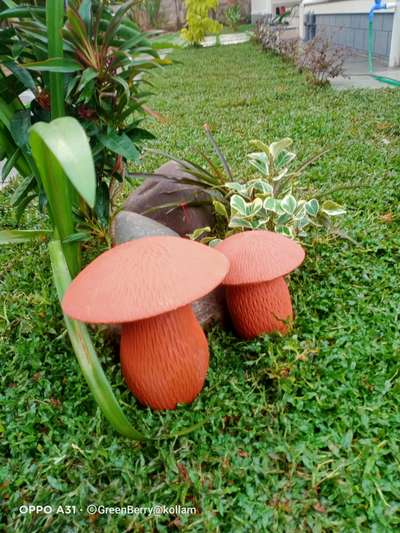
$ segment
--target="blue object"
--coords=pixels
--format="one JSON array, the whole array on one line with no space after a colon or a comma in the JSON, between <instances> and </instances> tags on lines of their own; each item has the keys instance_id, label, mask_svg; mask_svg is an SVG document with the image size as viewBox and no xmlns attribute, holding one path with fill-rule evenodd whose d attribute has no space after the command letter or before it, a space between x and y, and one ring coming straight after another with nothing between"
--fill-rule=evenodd
<instances>
[{"instance_id":1,"label":"blue object","mask_svg":"<svg viewBox=\"0 0 400 533\"><path fill-rule=\"evenodd\" d=\"M383 9L386 9L386 3L382 3L382 1L380 0L375 0L375 4L370 9L368 17L370 22L374 21L373 20L374 14L375 11Z\"/></svg>"}]
</instances>

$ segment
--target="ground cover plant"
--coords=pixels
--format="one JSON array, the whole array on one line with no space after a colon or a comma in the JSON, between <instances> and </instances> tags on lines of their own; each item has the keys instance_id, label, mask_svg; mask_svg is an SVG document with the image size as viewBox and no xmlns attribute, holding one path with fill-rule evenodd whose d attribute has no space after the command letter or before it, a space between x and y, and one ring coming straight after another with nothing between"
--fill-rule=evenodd
<instances>
[{"instance_id":1,"label":"ground cover plant","mask_svg":"<svg viewBox=\"0 0 400 533\"><path fill-rule=\"evenodd\" d=\"M256 172L252 175L235 177L235 170L229 164L206 123L204 129L219 162L214 162L205 153L203 165L155 150L150 152L162 155L176 162L181 170L192 176L185 179L185 183L200 186L205 196L202 205L208 203L215 216L215 223L213 227L198 227L189 237L215 247L223 239L235 233L250 230L269 230L297 239L307 236L308 229L324 228L340 234L337 224L333 220L346 213L344 208L331 200L324 198L322 204L315 198L303 198L307 191L301 185L301 178L306 169L327 152L323 151L300 164L295 172L291 171L291 166L297 155L289 150L293 143L292 139L285 138L268 145L259 140L252 140L249 145L259 151L246 154L247 160ZM182 209L182 204L169 202L167 205L155 206L151 209ZM186 206L198 204L197 192L194 192L192 200L188 199ZM297 195L298 191L304 196L300 199Z\"/></svg>"},{"instance_id":2,"label":"ground cover plant","mask_svg":"<svg viewBox=\"0 0 400 533\"><path fill-rule=\"evenodd\" d=\"M205 389L193 405L159 415L138 407L123 384L113 345L101 335L95 335L95 346L118 397L137 426L154 439L140 443L119 437L101 416L73 357L53 288L45 244L0 249L1 443L1 518L5 531L62 531L254 531L254 523L262 531L395 531L400 527L399 508L400 493L399 470L399 304L399 151L400 95L394 90L334 92L330 87L316 90L307 85L303 76L281 59L248 45L178 51L179 62L158 77L159 94L150 103L166 116L167 124L149 125L158 138L157 147L191 159L194 145L206 153L208 146L201 127L207 122L229 158L244 174L249 171L241 149L253 138L274 140L286 137L296 138L295 151L309 158L322 148L332 148L304 177L317 192L345 186L331 196L346 207L345 229L360 245L325 235L305 242L308 256L302 268L290 277L296 315L295 329L285 338L267 338L244 343L217 328L210 333L211 365ZM199 508L195 516L136 516L86 514L87 504L114 506L180 505ZM18 514L20 504L76 505L76 514ZM1 227L16 227L10 204L13 187L0 198ZM43 221L37 211L29 208L20 224L38 228ZM148 158L142 169L152 171L159 161ZM86 247L86 261L101 251Z\"/></svg>"}]
</instances>

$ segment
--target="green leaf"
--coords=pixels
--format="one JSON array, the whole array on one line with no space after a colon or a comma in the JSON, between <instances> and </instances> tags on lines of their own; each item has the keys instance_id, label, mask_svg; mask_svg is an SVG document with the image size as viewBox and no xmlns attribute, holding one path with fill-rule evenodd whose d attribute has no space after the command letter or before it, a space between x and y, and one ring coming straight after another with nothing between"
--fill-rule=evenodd
<instances>
[{"instance_id":1,"label":"green leaf","mask_svg":"<svg viewBox=\"0 0 400 533\"><path fill-rule=\"evenodd\" d=\"M109 189L107 184L103 180L97 187L96 201L95 208L95 212L101 225L106 228L108 227L110 211L110 202Z\"/></svg>"},{"instance_id":2,"label":"green leaf","mask_svg":"<svg viewBox=\"0 0 400 533\"><path fill-rule=\"evenodd\" d=\"M39 139L52 154L69 180L81 196L92 209L95 205L96 191L96 178L94 165L91 150L88 139L84 130L77 120L71 117L63 117L48 123L38 122L30 129L30 141L33 149L38 146Z\"/></svg>"},{"instance_id":3,"label":"green leaf","mask_svg":"<svg viewBox=\"0 0 400 533\"><path fill-rule=\"evenodd\" d=\"M216 213L217 214L223 217L227 220L229 219L229 217L226 209L223 203L216 200L214 200L213 203L214 209Z\"/></svg>"},{"instance_id":4,"label":"green leaf","mask_svg":"<svg viewBox=\"0 0 400 533\"><path fill-rule=\"evenodd\" d=\"M117 33L119 25L120 25L127 11L134 5L137 0L129 0L123 4L114 15L110 23L108 24L107 31L104 37L104 45L106 48L110 44Z\"/></svg>"},{"instance_id":5,"label":"green leaf","mask_svg":"<svg viewBox=\"0 0 400 533\"><path fill-rule=\"evenodd\" d=\"M242 228L253 229L253 225L252 224L249 220L235 216L231 218L229 225L230 228Z\"/></svg>"},{"instance_id":6,"label":"green leaf","mask_svg":"<svg viewBox=\"0 0 400 533\"><path fill-rule=\"evenodd\" d=\"M62 243L65 244L78 242L82 242L90 240L90 233L88 232L83 231L81 232L77 232L70 235L64 239L63 239Z\"/></svg>"},{"instance_id":7,"label":"green leaf","mask_svg":"<svg viewBox=\"0 0 400 533\"><path fill-rule=\"evenodd\" d=\"M0 245L11 244L15 244L31 242L37 240L47 240L53 234L53 230L4 230L0 232Z\"/></svg>"},{"instance_id":8,"label":"green leaf","mask_svg":"<svg viewBox=\"0 0 400 533\"><path fill-rule=\"evenodd\" d=\"M211 232L211 228L208 226L206 227L197 228L193 233L192 232L189 236L191 240L197 240L205 234Z\"/></svg>"},{"instance_id":9,"label":"green leaf","mask_svg":"<svg viewBox=\"0 0 400 533\"><path fill-rule=\"evenodd\" d=\"M19 148L17 148L13 154L8 158L1 171L1 180L4 181L8 176L14 167L19 156L21 152Z\"/></svg>"},{"instance_id":10,"label":"green leaf","mask_svg":"<svg viewBox=\"0 0 400 533\"><path fill-rule=\"evenodd\" d=\"M275 198L269 197L264 200L263 206L265 210L273 212L278 214L278 213L282 212L281 205L280 207L281 202Z\"/></svg>"},{"instance_id":11,"label":"green leaf","mask_svg":"<svg viewBox=\"0 0 400 533\"><path fill-rule=\"evenodd\" d=\"M98 76L98 72L92 68L88 68L84 70L80 79L79 85L77 91L79 92L83 90L87 84Z\"/></svg>"},{"instance_id":12,"label":"green leaf","mask_svg":"<svg viewBox=\"0 0 400 533\"><path fill-rule=\"evenodd\" d=\"M292 218L292 216L291 215L287 213L284 213L278 217L277 222L278 225L283 225L288 223Z\"/></svg>"},{"instance_id":13,"label":"green leaf","mask_svg":"<svg viewBox=\"0 0 400 533\"><path fill-rule=\"evenodd\" d=\"M289 194L282 199L281 204L282 209L287 213L291 215L293 215L294 212L297 206L297 202L293 195Z\"/></svg>"},{"instance_id":14,"label":"green leaf","mask_svg":"<svg viewBox=\"0 0 400 533\"><path fill-rule=\"evenodd\" d=\"M210 142L224 169L228 177L232 180L233 178L232 172L228 163L222 151L218 145L213 135L212 134L208 124L205 124L204 127L205 132Z\"/></svg>"},{"instance_id":15,"label":"green leaf","mask_svg":"<svg viewBox=\"0 0 400 533\"><path fill-rule=\"evenodd\" d=\"M18 147L23 148L28 144L28 132L31 125L31 115L30 110L23 110L21 111L17 111L13 116L10 122L10 132L15 142Z\"/></svg>"},{"instance_id":16,"label":"green leaf","mask_svg":"<svg viewBox=\"0 0 400 533\"><path fill-rule=\"evenodd\" d=\"M126 134L119 134L114 131L107 134L103 133L98 136L99 141L107 148L113 152L118 154L122 156L128 160L134 161L138 160L140 156L139 152L135 146Z\"/></svg>"},{"instance_id":17,"label":"green leaf","mask_svg":"<svg viewBox=\"0 0 400 533\"><path fill-rule=\"evenodd\" d=\"M305 209L308 215L309 215L313 217L317 215L319 211L320 205L319 207L319 203L317 199L312 199L305 203Z\"/></svg>"},{"instance_id":18,"label":"green leaf","mask_svg":"<svg viewBox=\"0 0 400 533\"><path fill-rule=\"evenodd\" d=\"M330 200L328 200L323 203L321 207L321 211L329 216L338 216L342 215L346 213L346 211L343 207L336 203Z\"/></svg>"},{"instance_id":19,"label":"green leaf","mask_svg":"<svg viewBox=\"0 0 400 533\"><path fill-rule=\"evenodd\" d=\"M224 185L227 189L232 190L242 195L247 195L247 188L245 184L242 184L238 182L226 182Z\"/></svg>"},{"instance_id":20,"label":"green leaf","mask_svg":"<svg viewBox=\"0 0 400 533\"><path fill-rule=\"evenodd\" d=\"M292 238L293 236L291 229L285 226L276 226L275 230L276 232L288 237Z\"/></svg>"},{"instance_id":21,"label":"green leaf","mask_svg":"<svg viewBox=\"0 0 400 533\"><path fill-rule=\"evenodd\" d=\"M273 192L273 187L266 180L262 179L254 179L256 180L252 180L247 183L247 188L251 195L252 194L254 190L255 191L262 194L272 194Z\"/></svg>"},{"instance_id":22,"label":"green leaf","mask_svg":"<svg viewBox=\"0 0 400 533\"><path fill-rule=\"evenodd\" d=\"M233 195L231 198L230 202L231 210L243 216L247 216L246 204L245 200L242 197L238 195Z\"/></svg>"},{"instance_id":23,"label":"green leaf","mask_svg":"<svg viewBox=\"0 0 400 533\"><path fill-rule=\"evenodd\" d=\"M282 151L287 150L293 143L292 139L288 138L284 138L280 140L273 143L269 146L269 151L272 157L275 162Z\"/></svg>"},{"instance_id":24,"label":"green leaf","mask_svg":"<svg viewBox=\"0 0 400 533\"><path fill-rule=\"evenodd\" d=\"M64 318L72 345L83 374L94 397L98 405L106 418L119 433L129 438L136 440L144 440L145 436L133 428L123 412L114 394L110 384L102 368L85 325L64 315ZM71 280L61 245L59 241L52 241L49 245L49 251L54 279L60 303Z\"/></svg>"},{"instance_id":25,"label":"green leaf","mask_svg":"<svg viewBox=\"0 0 400 533\"><path fill-rule=\"evenodd\" d=\"M311 223L310 219L306 216L303 216L303 217L296 219L295 220L295 226L300 229L302 229L306 227Z\"/></svg>"},{"instance_id":26,"label":"green leaf","mask_svg":"<svg viewBox=\"0 0 400 533\"><path fill-rule=\"evenodd\" d=\"M254 153L251 153L247 155L250 164L256 168L259 172L266 176L270 175L269 174L269 159L267 153L263 152L258 152Z\"/></svg>"},{"instance_id":27,"label":"green leaf","mask_svg":"<svg viewBox=\"0 0 400 533\"><path fill-rule=\"evenodd\" d=\"M16 206L15 211L15 215L17 224L19 224L22 217L26 209L29 205L36 197L37 196L34 192L29 194L25 195L21 200Z\"/></svg>"},{"instance_id":28,"label":"green leaf","mask_svg":"<svg viewBox=\"0 0 400 533\"><path fill-rule=\"evenodd\" d=\"M18 18L23 18L30 17L35 14L39 16L44 14L45 10L41 7L29 6L30 7L23 6L25 7L17 7L16 4L10 8L0 12L0 20ZM12 4L9 2L4 2L7 4Z\"/></svg>"},{"instance_id":29,"label":"green leaf","mask_svg":"<svg viewBox=\"0 0 400 533\"><path fill-rule=\"evenodd\" d=\"M264 219L256 221L256 227L259 229L266 229L266 227L270 219L271 218L264 218Z\"/></svg>"},{"instance_id":30,"label":"green leaf","mask_svg":"<svg viewBox=\"0 0 400 533\"><path fill-rule=\"evenodd\" d=\"M13 194L11 198L10 202L12 206L17 206L30 191L34 188L36 184L36 180L34 176L27 176L17 188Z\"/></svg>"},{"instance_id":31,"label":"green leaf","mask_svg":"<svg viewBox=\"0 0 400 533\"><path fill-rule=\"evenodd\" d=\"M247 216L252 217L256 215L263 207L263 202L261 198L257 198L252 202L247 204L246 209Z\"/></svg>"},{"instance_id":32,"label":"green leaf","mask_svg":"<svg viewBox=\"0 0 400 533\"><path fill-rule=\"evenodd\" d=\"M89 27L91 20L91 16L92 0L82 0L81 4L79 8L79 15L81 16L82 20L87 28Z\"/></svg>"},{"instance_id":33,"label":"green leaf","mask_svg":"<svg viewBox=\"0 0 400 533\"><path fill-rule=\"evenodd\" d=\"M29 89L34 92L36 91L36 84L30 73L26 70L14 62L9 61L4 63L4 66L10 70L15 76L24 86L27 89Z\"/></svg>"},{"instance_id":34,"label":"green leaf","mask_svg":"<svg viewBox=\"0 0 400 533\"><path fill-rule=\"evenodd\" d=\"M215 247L222 242L222 240L217 238L215 239L213 239L207 244L211 247Z\"/></svg>"},{"instance_id":35,"label":"green leaf","mask_svg":"<svg viewBox=\"0 0 400 533\"><path fill-rule=\"evenodd\" d=\"M82 69L82 65L76 61L72 59L66 58L61 58L55 57L43 61L37 62L24 63L20 65L20 67L35 71L43 72L62 73L71 73L76 72Z\"/></svg>"},{"instance_id":36,"label":"green leaf","mask_svg":"<svg viewBox=\"0 0 400 533\"><path fill-rule=\"evenodd\" d=\"M276 159L275 164L277 168L287 167L296 157L296 154L285 150L281 151L283 152L280 152Z\"/></svg>"},{"instance_id":37,"label":"green leaf","mask_svg":"<svg viewBox=\"0 0 400 533\"><path fill-rule=\"evenodd\" d=\"M52 0L46 2L46 23L47 53L48 57L47 61L43 62L39 71L44 72L50 68L49 73L49 81L51 112L51 119L59 118L65 115L65 84L64 69L58 70L60 67L65 68L64 57L64 39L62 33L62 29L64 25L65 11L64 0Z\"/></svg>"}]
</instances>

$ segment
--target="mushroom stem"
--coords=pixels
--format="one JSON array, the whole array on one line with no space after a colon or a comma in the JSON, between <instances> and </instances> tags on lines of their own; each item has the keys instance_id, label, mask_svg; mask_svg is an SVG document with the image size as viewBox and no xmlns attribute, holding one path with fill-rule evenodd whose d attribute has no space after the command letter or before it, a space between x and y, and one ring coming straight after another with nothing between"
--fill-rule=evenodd
<instances>
[{"instance_id":1,"label":"mushroom stem","mask_svg":"<svg viewBox=\"0 0 400 533\"><path fill-rule=\"evenodd\" d=\"M158 316L130 323L123 323L120 353L122 372L129 388L141 403L156 410L169 409L175 409L178 403L191 403L202 389L207 374L209 357L208 345L206 337L189 305Z\"/></svg>"},{"instance_id":2,"label":"mushroom stem","mask_svg":"<svg viewBox=\"0 0 400 533\"><path fill-rule=\"evenodd\" d=\"M245 339L251 339L264 333L280 332L286 334L288 327L286 322L292 318L293 313L289 291L286 282L282 276L271 281L262 283L225 286L227 304L235 329L239 336Z\"/></svg>"}]
</instances>

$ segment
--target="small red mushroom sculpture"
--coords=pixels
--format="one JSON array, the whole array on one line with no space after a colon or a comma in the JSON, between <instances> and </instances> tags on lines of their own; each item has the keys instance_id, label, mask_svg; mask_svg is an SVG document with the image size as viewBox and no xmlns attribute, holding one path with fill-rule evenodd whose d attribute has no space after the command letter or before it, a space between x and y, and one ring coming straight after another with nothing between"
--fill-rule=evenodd
<instances>
[{"instance_id":1,"label":"small red mushroom sculpture","mask_svg":"<svg viewBox=\"0 0 400 533\"><path fill-rule=\"evenodd\" d=\"M122 334L120 352L122 371L128 386L141 403L156 410L174 409L178 403L191 403L203 387L208 368L209 355L207 339L192 310L191 302L205 295L221 283L229 269L229 262L223 254L202 244L178 237L161 236L144 238L119 245L101 255L84 269L73 281L65 294L62 305L64 312L75 319L90 323L122 323Z\"/></svg>"},{"instance_id":2,"label":"small red mushroom sculpture","mask_svg":"<svg viewBox=\"0 0 400 533\"><path fill-rule=\"evenodd\" d=\"M224 240L216 248L230 260L230 270L224 281L227 305L235 329L239 336L245 339L251 339L261 334L276 332L287 333L287 321L293 317L293 313L290 295L284 276L296 268L303 262L305 255L303 248L291 239L277 233L266 231L250 231L236 234Z\"/></svg>"}]
</instances>

